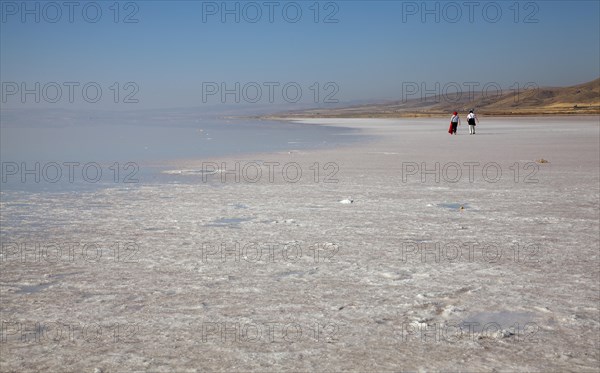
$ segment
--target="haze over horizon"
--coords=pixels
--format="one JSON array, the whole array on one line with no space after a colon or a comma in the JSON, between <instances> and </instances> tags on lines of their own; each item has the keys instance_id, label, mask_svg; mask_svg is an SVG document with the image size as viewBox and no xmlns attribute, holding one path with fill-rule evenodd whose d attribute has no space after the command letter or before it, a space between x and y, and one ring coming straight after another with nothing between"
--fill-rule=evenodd
<instances>
[{"instance_id":1,"label":"haze over horizon","mask_svg":"<svg viewBox=\"0 0 600 373\"><path fill-rule=\"evenodd\" d=\"M531 83L541 86L568 86L587 82L600 77L600 4L596 1L558 2L412 2L408 1L266 2L79 2L71 9L61 3L30 2L23 8L22 2L2 1L0 72L2 83L2 105L3 109L42 108L129 110L199 106L208 110L223 105L233 113L251 105L262 106L285 104L314 106L363 100L392 100L401 98L403 83L416 83L434 91L438 82L441 89L456 83L465 90L499 86L503 89L519 89ZM36 82L39 86L38 103L34 94L21 95L21 88L36 90ZM80 90L90 82L94 83L85 98ZM221 95L221 89L238 90L238 94ZM94 101L99 86L103 95Z\"/></svg>"}]
</instances>

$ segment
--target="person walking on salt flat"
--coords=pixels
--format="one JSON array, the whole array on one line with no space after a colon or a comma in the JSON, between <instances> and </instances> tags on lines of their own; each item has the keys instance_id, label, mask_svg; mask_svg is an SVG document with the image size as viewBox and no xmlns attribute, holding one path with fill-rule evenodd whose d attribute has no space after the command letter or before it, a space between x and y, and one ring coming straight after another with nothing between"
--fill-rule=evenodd
<instances>
[{"instance_id":1,"label":"person walking on salt flat","mask_svg":"<svg viewBox=\"0 0 600 373\"><path fill-rule=\"evenodd\" d=\"M455 110L455 112L453 112L453 116L451 117L451 121L450 126L448 131L452 136L452 134L456 134L457 130L457 128L460 124L460 119L458 114Z\"/></svg>"},{"instance_id":2,"label":"person walking on salt flat","mask_svg":"<svg viewBox=\"0 0 600 373\"><path fill-rule=\"evenodd\" d=\"M473 109L472 111L471 109L467 117L467 119L469 127L469 134L471 135L475 134L475 127L477 122L478 124L478 119L474 113Z\"/></svg>"}]
</instances>

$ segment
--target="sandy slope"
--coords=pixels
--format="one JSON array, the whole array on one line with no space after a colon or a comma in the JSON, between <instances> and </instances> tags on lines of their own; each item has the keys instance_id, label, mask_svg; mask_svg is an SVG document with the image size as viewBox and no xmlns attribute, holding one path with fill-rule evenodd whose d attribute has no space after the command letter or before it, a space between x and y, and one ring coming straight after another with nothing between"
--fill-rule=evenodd
<instances>
[{"instance_id":1,"label":"sandy slope","mask_svg":"<svg viewBox=\"0 0 600 373\"><path fill-rule=\"evenodd\" d=\"M599 118L581 118L482 119L476 136L468 136L464 124L454 138L445 133L447 125L436 120L325 120L329 124L362 128L376 140L358 146L314 152L258 155L239 160L222 160L233 170L236 161L247 171L236 184L232 175L212 174L202 182L200 161L174 165L173 170L188 170L190 183L113 188L75 196L71 194L40 195L2 203L2 242L102 243L102 258L78 248L55 264L28 256L24 264L4 249L1 268L3 337L0 358L2 371L221 371L388 371L421 370L510 371L599 371ZM51 328L59 322L70 326L35 343L35 331L26 332L23 341L17 325L34 330L36 321ZM114 243L135 242L140 251L122 249L119 261L114 261ZM294 170L288 165L287 182L281 175L282 166L297 161L303 176L293 184ZM430 173L424 181L415 166L434 169L439 161L440 182ZM261 165L263 174L256 183L247 182L253 177L254 160ZM272 183L267 175L268 161L279 162ZM480 162L474 168L472 183L465 162ZM321 170L317 182L312 168L317 161ZM260 260L250 243L263 247ZM223 259L215 245L219 242L225 246ZM350 197L355 202L344 205L338 201ZM457 164L463 175L456 178ZM536 163L541 157L550 163Z\"/></svg>"}]
</instances>

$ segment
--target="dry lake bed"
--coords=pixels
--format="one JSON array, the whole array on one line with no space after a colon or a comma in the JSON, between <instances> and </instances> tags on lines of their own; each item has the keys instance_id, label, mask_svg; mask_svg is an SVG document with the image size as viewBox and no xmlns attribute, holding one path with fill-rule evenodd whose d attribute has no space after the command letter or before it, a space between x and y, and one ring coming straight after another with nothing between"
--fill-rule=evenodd
<instances>
[{"instance_id":1,"label":"dry lake bed","mask_svg":"<svg viewBox=\"0 0 600 373\"><path fill-rule=\"evenodd\" d=\"M2 248L0 267L1 323L0 363L2 371L151 372L412 371L598 371L600 362L600 296L599 219L600 148L599 117L482 118L473 137L464 124L456 137L447 134L447 119L388 120L346 119L308 120L297 125L341 126L360 130L366 141L340 147L172 162L164 166L159 182L123 183L81 191L29 192L3 191L1 204Z\"/></svg>"}]
</instances>

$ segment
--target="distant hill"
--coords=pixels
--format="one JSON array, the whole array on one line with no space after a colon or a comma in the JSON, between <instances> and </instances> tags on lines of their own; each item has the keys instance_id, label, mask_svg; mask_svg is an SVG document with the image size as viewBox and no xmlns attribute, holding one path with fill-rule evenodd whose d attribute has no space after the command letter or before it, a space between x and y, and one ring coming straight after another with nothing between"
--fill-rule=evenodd
<instances>
[{"instance_id":1,"label":"distant hill","mask_svg":"<svg viewBox=\"0 0 600 373\"><path fill-rule=\"evenodd\" d=\"M447 115L454 110L464 113L471 109L475 109L477 114L498 116L513 115L546 115L559 114L563 115L600 114L600 78L590 82L569 87L555 87L522 89L518 94L515 90L504 92L489 90L485 95L481 92L475 92L470 95L465 91L459 101L456 94L452 96L452 89L448 90L448 95L429 96L425 98L415 98L408 100L362 105L356 105L340 108L326 109L322 108L296 111L282 112L267 117L272 118L351 117L380 118L434 116Z\"/></svg>"}]
</instances>

